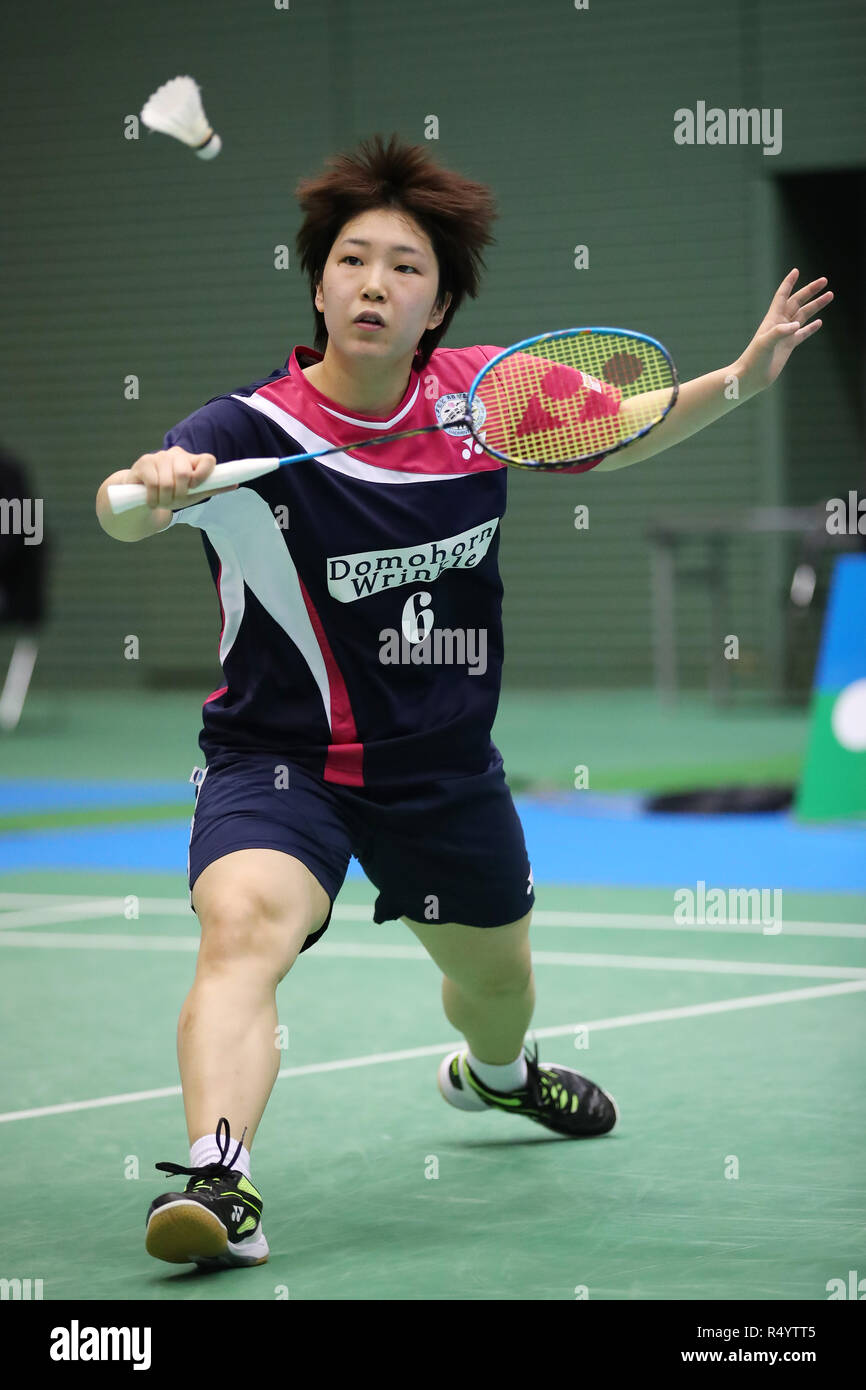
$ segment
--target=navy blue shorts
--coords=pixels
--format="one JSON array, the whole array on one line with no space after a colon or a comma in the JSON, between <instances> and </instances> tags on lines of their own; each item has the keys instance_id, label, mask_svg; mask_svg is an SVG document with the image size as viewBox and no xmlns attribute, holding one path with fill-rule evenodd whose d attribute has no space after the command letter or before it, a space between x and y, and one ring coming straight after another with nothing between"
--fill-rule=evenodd
<instances>
[{"instance_id":1,"label":"navy blue shorts","mask_svg":"<svg viewBox=\"0 0 866 1390\"><path fill-rule=\"evenodd\" d=\"M333 903L342 887L352 854L379 892L373 912L376 923L407 917L418 922L454 922L477 927L497 927L523 918L534 904L532 877L522 829L497 751L483 774L431 782L412 795L351 789L324 781L292 763L280 763L274 754L226 752L211 760L198 780L188 855L190 902L195 881L207 865L223 856L245 848L270 848L294 856L306 865ZM330 925L330 910L322 928L308 937L302 951L315 944Z\"/></svg>"}]
</instances>

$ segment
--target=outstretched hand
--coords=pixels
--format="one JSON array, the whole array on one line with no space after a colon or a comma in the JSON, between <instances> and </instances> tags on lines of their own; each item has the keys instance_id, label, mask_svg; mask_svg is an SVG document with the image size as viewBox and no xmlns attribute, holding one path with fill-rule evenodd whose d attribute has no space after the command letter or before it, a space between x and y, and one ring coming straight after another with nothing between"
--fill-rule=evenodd
<instances>
[{"instance_id":1,"label":"outstretched hand","mask_svg":"<svg viewBox=\"0 0 866 1390\"><path fill-rule=\"evenodd\" d=\"M794 293L794 287L799 277L799 270L795 268L786 277L777 290L766 315L737 365L737 372L748 395L764 389L776 380L794 350L821 329L822 319L808 322L834 298L833 293L828 291L811 298L827 284L827 277L818 278Z\"/></svg>"}]
</instances>

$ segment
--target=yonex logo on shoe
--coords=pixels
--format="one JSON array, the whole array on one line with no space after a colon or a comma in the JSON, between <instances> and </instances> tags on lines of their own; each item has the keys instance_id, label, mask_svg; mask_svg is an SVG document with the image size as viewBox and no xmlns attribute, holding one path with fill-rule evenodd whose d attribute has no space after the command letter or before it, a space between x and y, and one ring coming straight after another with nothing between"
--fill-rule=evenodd
<instances>
[{"instance_id":1,"label":"yonex logo on shoe","mask_svg":"<svg viewBox=\"0 0 866 1390\"><path fill-rule=\"evenodd\" d=\"M81 1327L77 1319L73 1319L69 1327L59 1326L51 1330L50 1358L56 1361L132 1361L134 1370L148 1370L151 1365L151 1345L152 1329L148 1327L103 1327L87 1326Z\"/></svg>"},{"instance_id":2,"label":"yonex logo on shoe","mask_svg":"<svg viewBox=\"0 0 866 1390\"><path fill-rule=\"evenodd\" d=\"M239 1223L242 1219L244 1210L243 1206L235 1204L232 1208L232 1219Z\"/></svg>"}]
</instances>

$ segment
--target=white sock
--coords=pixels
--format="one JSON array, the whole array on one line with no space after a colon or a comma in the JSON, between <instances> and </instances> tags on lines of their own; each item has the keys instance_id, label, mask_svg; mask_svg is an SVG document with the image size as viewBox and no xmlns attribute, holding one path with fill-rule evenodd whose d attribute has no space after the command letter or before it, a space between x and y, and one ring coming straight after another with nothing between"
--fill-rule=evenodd
<instances>
[{"instance_id":1,"label":"white sock","mask_svg":"<svg viewBox=\"0 0 866 1390\"><path fill-rule=\"evenodd\" d=\"M197 1139L190 1149L190 1167L198 1167L222 1161L216 1134L210 1134ZM242 1146L233 1165L234 1169L238 1170L251 1182L251 1176L250 1168L251 1156L246 1147ZM226 1155L226 1161L231 1161L237 1146L237 1141L232 1140Z\"/></svg>"},{"instance_id":2,"label":"white sock","mask_svg":"<svg viewBox=\"0 0 866 1390\"><path fill-rule=\"evenodd\" d=\"M480 1062L469 1049L467 1056L468 1065L479 1080L493 1090L506 1093L522 1089L527 1084L528 1072L523 1049L516 1060L506 1065L496 1065Z\"/></svg>"}]
</instances>

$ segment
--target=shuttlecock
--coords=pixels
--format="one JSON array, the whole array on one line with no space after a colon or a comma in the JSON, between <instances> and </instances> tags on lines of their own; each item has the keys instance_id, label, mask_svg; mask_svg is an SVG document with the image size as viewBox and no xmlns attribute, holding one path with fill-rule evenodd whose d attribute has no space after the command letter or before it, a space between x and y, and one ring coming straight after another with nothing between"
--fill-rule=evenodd
<instances>
[{"instance_id":1,"label":"shuttlecock","mask_svg":"<svg viewBox=\"0 0 866 1390\"><path fill-rule=\"evenodd\" d=\"M223 147L219 135L213 131L204 112L200 89L196 81L191 76L178 76L161 85L148 99L140 113L141 120L151 129L171 136L194 150L197 156L203 159L213 159Z\"/></svg>"}]
</instances>

